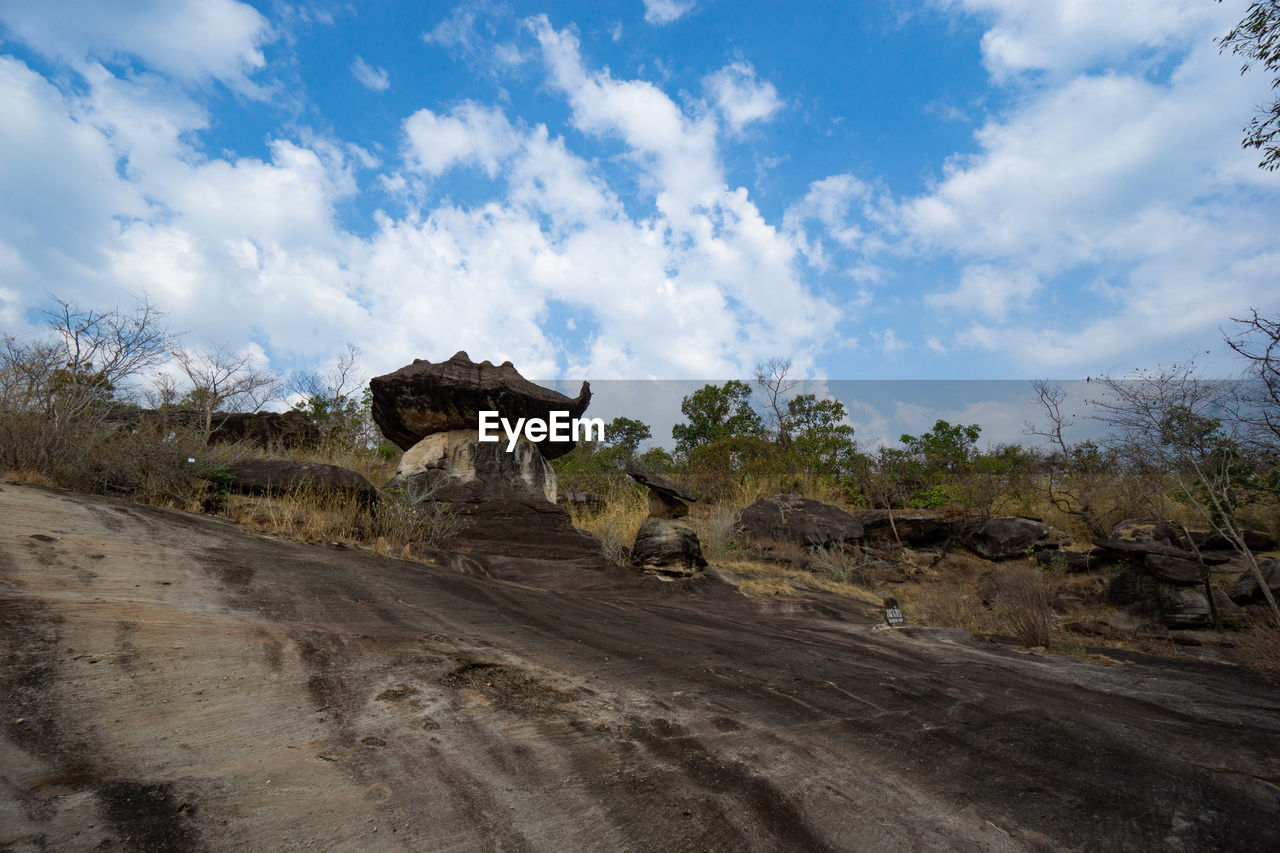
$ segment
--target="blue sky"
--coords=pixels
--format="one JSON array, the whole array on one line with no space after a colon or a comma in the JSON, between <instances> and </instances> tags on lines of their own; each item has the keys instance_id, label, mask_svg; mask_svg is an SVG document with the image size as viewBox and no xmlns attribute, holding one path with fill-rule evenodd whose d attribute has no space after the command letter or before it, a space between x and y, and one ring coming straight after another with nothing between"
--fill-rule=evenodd
<instances>
[{"instance_id":1,"label":"blue sky","mask_svg":"<svg viewBox=\"0 0 1280 853\"><path fill-rule=\"evenodd\" d=\"M47 293L106 307L146 290L190 343L245 348L275 370L325 366L352 341L370 375L464 350L540 378L695 379L746 377L759 360L789 356L796 376L832 379L1019 379L1123 373L1200 352L1212 372L1234 372L1218 331L1252 307L1273 317L1280 309L1280 176L1256 169L1257 152L1240 150L1241 128L1268 94L1268 81L1212 44L1243 12L1245 3L1202 0L897 0L871 3L650 0L620 3L244 3L228 0L0 3L0 330L21 335Z\"/></svg>"}]
</instances>

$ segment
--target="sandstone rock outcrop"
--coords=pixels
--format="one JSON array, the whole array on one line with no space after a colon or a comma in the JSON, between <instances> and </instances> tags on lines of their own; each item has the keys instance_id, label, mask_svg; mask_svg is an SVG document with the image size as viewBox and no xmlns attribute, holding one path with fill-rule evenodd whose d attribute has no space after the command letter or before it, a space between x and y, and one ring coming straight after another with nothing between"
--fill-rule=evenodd
<instances>
[{"instance_id":1,"label":"sandstone rock outcrop","mask_svg":"<svg viewBox=\"0 0 1280 853\"><path fill-rule=\"evenodd\" d=\"M480 411L496 411L513 424L520 418L548 419L551 411L568 411L570 418L581 417L591 399L589 383L584 382L578 397L572 398L525 380L509 361L497 366L488 361L473 363L465 351L460 351L447 361L436 363L418 359L394 372L371 379L373 419L385 436L406 451L428 435L455 430L477 430ZM574 447L574 441L537 441L538 448L548 460L563 455Z\"/></svg>"},{"instance_id":2,"label":"sandstone rock outcrop","mask_svg":"<svg viewBox=\"0 0 1280 853\"><path fill-rule=\"evenodd\" d=\"M230 491L250 495L277 495L306 491L319 495L353 498L362 506L369 507L375 504L378 498L377 489L361 474L339 466L313 462L269 459L250 459L228 465L224 481Z\"/></svg>"},{"instance_id":3,"label":"sandstone rock outcrop","mask_svg":"<svg viewBox=\"0 0 1280 853\"><path fill-rule=\"evenodd\" d=\"M1048 524L1038 520L1024 517L994 517L987 520L965 539L966 546L979 556L991 560L1003 560L1024 557L1028 550L1056 548L1066 542L1065 536Z\"/></svg>"},{"instance_id":4,"label":"sandstone rock outcrop","mask_svg":"<svg viewBox=\"0 0 1280 853\"><path fill-rule=\"evenodd\" d=\"M890 511L882 509L868 509L859 511L853 515L864 526L864 535L867 540L883 543L894 543L895 535L903 544L915 546L939 543L963 533L965 521L963 514L942 510L916 509L897 509Z\"/></svg>"},{"instance_id":5,"label":"sandstone rock outcrop","mask_svg":"<svg viewBox=\"0 0 1280 853\"><path fill-rule=\"evenodd\" d=\"M685 519L689 511L688 503L698 501L694 495L669 478L631 464L627 469L629 476L648 487L650 514L637 532L631 551L633 564L660 576L692 576L707 565L697 533Z\"/></svg>"},{"instance_id":6,"label":"sandstone rock outcrop","mask_svg":"<svg viewBox=\"0 0 1280 853\"><path fill-rule=\"evenodd\" d=\"M738 523L752 541L778 541L795 543L805 547L843 546L861 539L865 533L862 523L840 508L795 494L790 493L763 497L741 511Z\"/></svg>"},{"instance_id":7,"label":"sandstone rock outcrop","mask_svg":"<svg viewBox=\"0 0 1280 853\"><path fill-rule=\"evenodd\" d=\"M529 417L548 418L551 411L562 410L580 418L591 396L587 384L576 401L524 380L509 362L495 368L490 362L474 363L461 351L448 361L436 364L419 360L399 371L373 379L374 418L386 437L407 450L386 490L416 505L428 501L447 505L457 525L457 547L499 577L512 561L543 561L563 567L570 563L595 568L604 564L600 541L573 526L567 510L557 504L557 479L547 460L572 448L573 443L532 442L521 436L508 452L508 441L482 442L478 438L479 411L491 410L510 420Z\"/></svg>"},{"instance_id":8,"label":"sandstone rock outcrop","mask_svg":"<svg viewBox=\"0 0 1280 853\"><path fill-rule=\"evenodd\" d=\"M1106 595L1113 604L1132 607L1158 617L1166 627L1177 629L1213 627L1216 613L1225 626L1244 625L1245 616L1225 593L1209 581L1210 565L1226 561L1224 556L1186 550L1167 543L1171 541L1190 542L1186 537L1138 538L1144 533L1149 537L1157 529L1149 522L1133 541L1115 538L1094 540L1102 553L1130 561L1109 582Z\"/></svg>"}]
</instances>

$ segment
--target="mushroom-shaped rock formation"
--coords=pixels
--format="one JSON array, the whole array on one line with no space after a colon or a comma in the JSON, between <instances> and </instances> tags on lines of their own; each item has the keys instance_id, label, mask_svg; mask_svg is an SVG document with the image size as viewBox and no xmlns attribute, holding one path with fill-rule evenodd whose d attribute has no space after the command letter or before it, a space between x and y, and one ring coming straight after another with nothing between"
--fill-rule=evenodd
<instances>
[{"instance_id":1,"label":"mushroom-shaped rock formation","mask_svg":"<svg viewBox=\"0 0 1280 853\"><path fill-rule=\"evenodd\" d=\"M661 576L692 576L706 565L697 534L685 518L689 511L688 502L697 502L697 497L667 477L629 463L627 470L629 476L649 488L650 514L639 530L631 550L633 564Z\"/></svg>"},{"instance_id":2,"label":"mushroom-shaped rock formation","mask_svg":"<svg viewBox=\"0 0 1280 853\"><path fill-rule=\"evenodd\" d=\"M630 477L648 488L650 517L671 519L682 518L689 514L688 504L699 501L696 496L669 478L638 466L630 462L627 467L627 472Z\"/></svg>"},{"instance_id":3,"label":"mushroom-shaped rock formation","mask_svg":"<svg viewBox=\"0 0 1280 853\"><path fill-rule=\"evenodd\" d=\"M509 361L497 367L488 361L473 363L465 351L460 351L447 361L436 363L418 359L394 372L371 379L373 418L384 435L403 450L408 450L427 435L454 430L478 430L480 411L495 411L513 425L522 417L549 420L551 411L567 411L569 419L581 417L591 399L589 383L584 382L578 397L572 398L524 379ZM574 447L574 441L552 441L548 439L536 443L544 458L551 459L563 455Z\"/></svg>"}]
</instances>

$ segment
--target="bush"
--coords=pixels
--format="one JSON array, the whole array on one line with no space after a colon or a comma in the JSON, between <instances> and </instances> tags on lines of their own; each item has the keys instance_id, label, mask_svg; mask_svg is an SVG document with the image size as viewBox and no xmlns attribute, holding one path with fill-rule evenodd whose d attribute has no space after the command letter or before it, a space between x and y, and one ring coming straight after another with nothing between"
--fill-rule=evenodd
<instances>
[{"instance_id":1,"label":"bush","mask_svg":"<svg viewBox=\"0 0 1280 853\"><path fill-rule=\"evenodd\" d=\"M993 603L1004 618L1015 635L1026 647L1049 646L1052 638L1052 623L1053 605L1057 595L1057 584L1053 578L1038 570L1027 566L1019 566L996 574L991 592Z\"/></svg>"}]
</instances>

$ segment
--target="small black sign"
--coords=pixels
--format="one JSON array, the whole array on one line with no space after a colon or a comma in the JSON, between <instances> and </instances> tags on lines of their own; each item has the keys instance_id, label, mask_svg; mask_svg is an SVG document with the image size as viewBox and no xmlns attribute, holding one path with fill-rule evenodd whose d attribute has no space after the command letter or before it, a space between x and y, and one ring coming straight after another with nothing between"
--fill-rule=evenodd
<instances>
[{"instance_id":1,"label":"small black sign","mask_svg":"<svg viewBox=\"0 0 1280 853\"><path fill-rule=\"evenodd\" d=\"M897 627L904 624L905 620L896 598L890 597L884 599L884 609L886 622L892 627Z\"/></svg>"}]
</instances>

